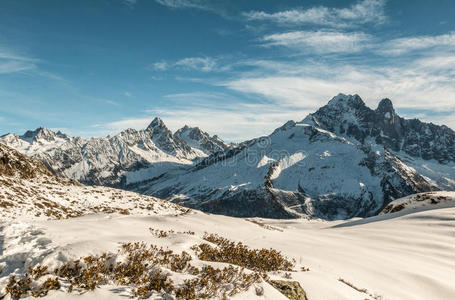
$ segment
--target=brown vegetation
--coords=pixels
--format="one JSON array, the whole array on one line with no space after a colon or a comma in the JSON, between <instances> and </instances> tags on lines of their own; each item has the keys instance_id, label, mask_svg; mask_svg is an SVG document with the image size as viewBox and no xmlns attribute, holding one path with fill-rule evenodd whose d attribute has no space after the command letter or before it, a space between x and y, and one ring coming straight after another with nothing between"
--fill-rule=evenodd
<instances>
[{"instance_id":1,"label":"brown vegetation","mask_svg":"<svg viewBox=\"0 0 455 300\"><path fill-rule=\"evenodd\" d=\"M208 244L201 244L193 247L200 260L222 262L233 264L250 269L255 271L262 272L276 271L280 270L285 271L291 271L295 263L282 255L279 251L272 249L251 249L242 243L240 242L236 243L215 234L205 234L203 238L207 241L216 245L218 247L213 247Z\"/></svg>"}]
</instances>

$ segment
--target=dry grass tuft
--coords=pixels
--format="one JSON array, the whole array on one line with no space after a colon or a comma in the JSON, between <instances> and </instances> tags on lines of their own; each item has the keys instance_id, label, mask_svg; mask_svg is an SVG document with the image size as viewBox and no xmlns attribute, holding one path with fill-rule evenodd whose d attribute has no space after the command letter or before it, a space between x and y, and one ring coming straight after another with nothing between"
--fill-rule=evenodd
<instances>
[{"instance_id":1,"label":"dry grass tuft","mask_svg":"<svg viewBox=\"0 0 455 300\"><path fill-rule=\"evenodd\" d=\"M164 230L154 229L150 227L149 229L152 234L156 237L161 238L165 238L171 235L177 234L181 234L194 235L195 233L196 232L190 231L182 231L184 232L177 231L177 232L171 229L166 231Z\"/></svg>"},{"instance_id":2,"label":"dry grass tuft","mask_svg":"<svg viewBox=\"0 0 455 300\"><path fill-rule=\"evenodd\" d=\"M283 232L283 230L279 228L269 225L266 224L257 220L251 219L244 219L247 221L257 225L263 228L268 230L275 231Z\"/></svg>"}]
</instances>

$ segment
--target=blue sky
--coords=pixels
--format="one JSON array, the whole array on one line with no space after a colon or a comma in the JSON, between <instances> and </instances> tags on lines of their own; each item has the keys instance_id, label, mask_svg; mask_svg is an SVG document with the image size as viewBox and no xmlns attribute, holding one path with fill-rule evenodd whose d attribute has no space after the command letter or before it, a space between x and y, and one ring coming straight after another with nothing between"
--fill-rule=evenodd
<instances>
[{"instance_id":1,"label":"blue sky","mask_svg":"<svg viewBox=\"0 0 455 300\"><path fill-rule=\"evenodd\" d=\"M171 129L175 130L186 124L200 127L229 141L238 141L266 134L290 119L300 120L340 92L350 94L357 93L373 108L381 98L390 97L400 114L455 127L455 2L451 0L426 1L422 0L299 1L243 0L230 1L212 0L83 0L75 1L43 0L1 0L0 5L0 134L11 132L19 133L41 126L61 130L72 135L86 137L114 134L129 127L142 129L156 116L160 116Z\"/></svg>"}]
</instances>

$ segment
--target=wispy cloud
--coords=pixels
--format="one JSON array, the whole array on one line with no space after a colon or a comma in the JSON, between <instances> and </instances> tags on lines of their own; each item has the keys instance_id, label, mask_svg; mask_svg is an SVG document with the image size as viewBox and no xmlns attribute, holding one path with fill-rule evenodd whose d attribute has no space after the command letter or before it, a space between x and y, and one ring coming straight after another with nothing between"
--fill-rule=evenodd
<instances>
[{"instance_id":1,"label":"wispy cloud","mask_svg":"<svg viewBox=\"0 0 455 300\"><path fill-rule=\"evenodd\" d=\"M282 46L303 52L310 53L340 53L345 52L352 53L360 51L367 46L371 42L372 38L370 35L360 32L347 33L332 31L292 31L294 32L280 33L268 35L263 38L264 46Z\"/></svg>"},{"instance_id":2,"label":"wispy cloud","mask_svg":"<svg viewBox=\"0 0 455 300\"><path fill-rule=\"evenodd\" d=\"M340 92L353 94L357 93L364 97L370 105L375 105L378 99L390 97L398 108L411 108L432 111L455 111L455 102L451 101L455 96L455 88L452 83L455 75L455 55L441 57L419 58L407 63L385 66L377 66L365 64L353 65L332 62L322 63L312 63L307 61L303 64L295 63L271 62L258 64L257 76L251 73L246 76L221 83L228 88L243 93L249 93L273 100L276 105L291 105L299 107L315 109L323 104L334 95Z\"/></svg>"},{"instance_id":3,"label":"wispy cloud","mask_svg":"<svg viewBox=\"0 0 455 300\"><path fill-rule=\"evenodd\" d=\"M280 25L295 25L310 24L334 27L348 27L356 25L370 24L383 24L387 19L384 12L385 0L363 0L347 8L332 8L324 6L319 6L306 9L296 9L278 12L269 13L262 11L252 11L243 14L247 20L254 21L270 21Z\"/></svg>"},{"instance_id":4,"label":"wispy cloud","mask_svg":"<svg viewBox=\"0 0 455 300\"><path fill-rule=\"evenodd\" d=\"M409 52L423 50L434 50L455 51L455 32L451 32L446 34L441 35L429 36L424 36L406 37L394 39L390 40L385 43L378 49L378 53L386 55L401 55Z\"/></svg>"},{"instance_id":5,"label":"wispy cloud","mask_svg":"<svg viewBox=\"0 0 455 300\"><path fill-rule=\"evenodd\" d=\"M169 64L168 63L164 61L159 61L161 62L156 62L152 64L152 65L147 68L149 69L153 69L159 71L164 71L168 69L169 68Z\"/></svg>"},{"instance_id":6,"label":"wispy cloud","mask_svg":"<svg viewBox=\"0 0 455 300\"><path fill-rule=\"evenodd\" d=\"M374 108L380 99L387 97L392 99L399 112L420 111L424 120L447 125L455 129L455 104L452 100L455 95L455 88L452 83L452 79L455 75L455 55L447 55L443 57L421 57L410 62L385 67L366 64L346 65L342 63L305 61L305 63L267 60L247 60L242 64L256 70L236 74L235 78L212 84L227 88L227 92L194 92L170 94L162 96L168 100L166 106L146 110L140 115L113 122L98 125L97 130L113 134L130 127L138 129L145 128L155 116L161 117L169 128L174 131L186 124L202 128L212 134L217 134L229 141L240 141L262 135L268 134L288 120L300 120L324 104L332 97L340 92L348 94L359 93L370 107ZM262 101L248 104L244 99L250 95L255 99L262 99ZM408 118L416 115L407 114Z\"/></svg>"},{"instance_id":7,"label":"wispy cloud","mask_svg":"<svg viewBox=\"0 0 455 300\"><path fill-rule=\"evenodd\" d=\"M224 14L220 7L220 4L223 4L223 1L209 0L155 0L155 2L172 9L195 9L209 11L215 13Z\"/></svg>"},{"instance_id":8,"label":"wispy cloud","mask_svg":"<svg viewBox=\"0 0 455 300\"><path fill-rule=\"evenodd\" d=\"M202 71L205 72L209 72L213 70L216 66L216 62L217 61L212 58L206 57L191 57L189 58L185 58L180 60L175 63L175 66L181 67L189 69Z\"/></svg>"},{"instance_id":9,"label":"wispy cloud","mask_svg":"<svg viewBox=\"0 0 455 300\"><path fill-rule=\"evenodd\" d=\"M110 105L115 106L120 106L120 103L117 102L112 100L106 99L104 99L103 102Z\"/></svg>"},{"instance_id":10,"label":"wispy cloud","mask_svg":"<svg viewBox=\"0 0 455 300\"><path fill-rule=\"evenodd\" d=\"M202 1L198 0L154 0L158 3L164 6L170 7L173 8L204 8L203 3Z\"/></svg>"},{"instance_id":11,"label":"wispy cloud","mask_svg":"<svg viewBox=\"0 0 455 300\"><path fill-rule=\"evenodd\" d=\"M0 74L16 73L19 72L33 69L36 67L35 64L20 61L8 60L4 61L0 60Z\"/></svg>"},{"instance_id":12,"label":"wispy cloud","mask_svg":"<svg viewBox=\"0 0 455 300\"><path fill-rule=\"evenodd\" d=\"M38 60L33 58L27 57L16 53L10 49L0 46L0 74L4 74L20 72L29 70L36 69L36 64Z\"/></svg>"},{"instance_id":13,"label":"wispy cloud","mask_svg":"<svg viewBox=\"0 0 455 300\"><path fill-rule=\"evenodd\" d=\"M172 62L161 61L153 63L152 65L146 68L158 71L165 71L171 69L180 69L193 71L210 72L215 70L217 66L217 61L215 58L207 57L188 57Z\"/></svg>"}]
</instances>

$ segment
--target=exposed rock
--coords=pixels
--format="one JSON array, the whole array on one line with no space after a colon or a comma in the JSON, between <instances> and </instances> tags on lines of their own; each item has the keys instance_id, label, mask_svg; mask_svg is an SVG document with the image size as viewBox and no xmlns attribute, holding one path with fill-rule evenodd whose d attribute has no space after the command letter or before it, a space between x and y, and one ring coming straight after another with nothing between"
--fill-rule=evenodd
<instances>
[{"instance_id":1,"label":"exposed rock","mask_svg":"<svg viewBox=\"0 0 455 300\"><path fill-rule=\"evenodd\" d=\"M307 300L306 294L299 282L295 281L272 280L271 280L270 279L269 283L289 299L298 300Z\"/></svg>"}]
</instances>

